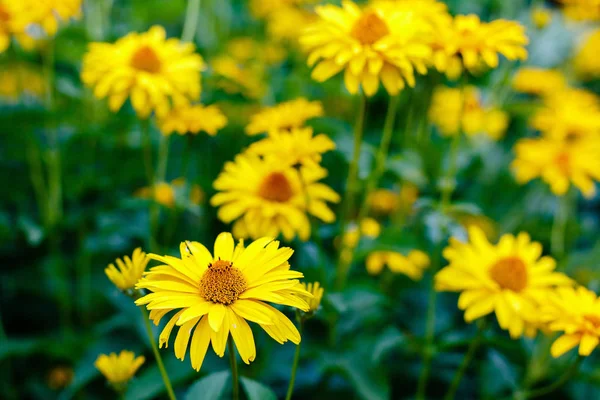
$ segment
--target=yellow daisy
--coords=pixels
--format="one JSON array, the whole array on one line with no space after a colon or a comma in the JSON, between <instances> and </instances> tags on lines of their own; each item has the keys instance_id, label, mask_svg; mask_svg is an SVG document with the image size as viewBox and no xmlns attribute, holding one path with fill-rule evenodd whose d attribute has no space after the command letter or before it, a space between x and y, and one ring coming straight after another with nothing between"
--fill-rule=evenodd
<instances>
[{"instance_id":1,"label":"yellow daisy","mask_svg":"<svg viewBox=\"0 0 600 400\"><path fill-rule=\"evenodd\" d=\"M316 15L302 8L289 6L273 10L266 18L268 36L275 40L280 41L288 41L295 43L305 27L309 25L315 21Z\"/></svg>"},{"instance_id":2,"label":"yellow daisy","mask_svg":"<svg viewBox=\"0 0 600 400\"><path fill-rule=\"evenodd\" d=\"M165 135L169 135L175 132L181 135L185 135L186 133L197 134L202 130L211 136L215 136L218 130L222 129L227 123L227 119L222 113L218 107L214 105L208 106L197 104L172 109L169 113L157 120L157 124L161 132Z\"/></svg>"},{"instance_id":3,"label":"yellow daisy","mask_svg":"<svg viewBox=\"0 0 600 400\"><path fill-rule=\"evenodd\" d=\"M319 167L304 167L297 169L274 160L266 160L252 154L241 154L235 157L235 161L226 163L222 172L213 183L214 188L219 192L212 197L211 206L219 207L218 216L225 223L235 222L233 226L233 232L236 237L245 238L249 237L255 239L266 235L276 237L281 234L288 242L296 236L305 241L310 237L310 223L307 213L312 215L329 224L335 220L335 215L325 202L339 202L341 197L328 186L317 181L327 176L327 171Z\"/></svg>"},{"instance_id":4,"label":"yellow daisy","mask_svg":"<svg viewBox=\"0 0 600 400\"><path fill-rule=\"evenodd\" d=\"M285 48L278 44L270 42L260 42L250 36L241 36L229 40L226 49L226 54L243 64L248 63L257 63L269 66L276 64L284 60L287 54Z\"/></svg>"},{"instance_id":5,"label":"yellow daisy","mask_svg":"<svg viewBox=\"0 0 600 400\"><path fill-rule=\"evenodd\" d=\"M430 264L430 260L426 253L419 250L411 250L406 256L398 252L392 251L377 251L368 255L366 261L366 267L369 274L373 275L377 275L381 273L386 265L393 274L402 274L407 276L412 280L417 281L421 279L424 271Z\"/></svg>"},{"instance_id":6,"label":"yellow daisy","mask_svg":"<svg viewBox=\"0 0 600 400\"><path fill-rule=\"evenodd\" d=\"M595 181L600 181L600 138L583 139L571 142L554 139L542 138L529 139L519 139L514 148L516 156L512 164L517 181L522 184L526 183L538 177L548 184L552 192L559 196L565 195L571 184L578 188L586 198L595 195Z\"/></svg>"},{"instance_id":7,"label":"yellow daisy","mask_svg":"<svg viewBox=\"0 0 600 400\"><path fill-rule=\"evenodd\" d=\"M13 17L13 25L17 31L24 32L32 26L38 25L47 35L52 36L56 33L61 22L65 22L72 18L77 18L81 16L82 0L9 0L5 3L10 5L10 10Z\"/></svg>"},{"instance_id":8,"label":"yellow daisy","mask_svg":"<svg viewBox=\"0 0 600 400\"><path fill-rule=\"evenodd\" d=\"M312 295L312 297L306 297L305 299L309 306L309 313L314 313L319 309L322 298L324 293L324 289L318 281L313 283L301 283L303 290L304 290Z\"/></svg>"},{"instance_id":9,"label":"yellow daisy","mask_svg":"<svg viewBox=\"0 0 600 400\"><path fill-rule=\"evenodd\" d=\"M458 307L465 312L465 320L469 323L490 313L495 312L500 327L509 331L511 338L521 337L524 333L529 336L534 335L538 326L540 305L544 303L549 292L556 286L570 285L572 281L565 275L554 271L556 264L555 260L547 256L542 256L542 247L540 243L532 241L527 233L522 232L516 236L505 234L496 245L489 243L482 229L472 226L469 230L469 242L463 243L455 238L450 238L450 245L444 249L443 254L450 264L438 272L435 277L435 288L439 291L461 292L458 302Z\"/></svg>"},{"instance_id":10,"label":"yellow daisy","mask_svg":"<svg viewBox=\"0 0 600 400\"><path fill-rule=\"evenodd\" d=\"M589 35L578 50L573 61L575 71L578 77L584 80L591 80L600 77L600 59L598 56L598 50L600 47L600 29L596 29L589 34Z\"/></svg>"},{"instance_id":11,"label":"yellow daisy","mask_svg":"<svg viewBox=\"0 0 600 400\"><path fill-rule=\"evenodd\" d=\"M213 58L211 64L213 72L217 79L216 86L230 94L241 94L249 98L256 99L261 98L266 91L265 72L264 66L254 63L245 65L229 55L223 55Z\"/></svg>"},{"instance_id":12,"label":"yellow daisy","mask_svg":"<svg viewBox=\"0 0 600 400\"><path fill-rule=\"evenodd\" d=\"M426 45L424 35L428 28L427 24L415 14L402 9L376 3L362 9L354 3L346 0L342 2L342 7L331 5L316 6L315 11L321 19L307 27L299 42L309 54L308 65L314 67L311 77L317 81L322 82L344 70L344 83L350 93L356 94L360 85L367 96L371 96L376 93L381 82L389 94L395 95L407 84L413 88L415 81L414 71L424 75L427 71L426 67L432 50Z\"/></svg>"},{"instance_id":13,"label":"yellow daisy","mask_svg":"<svg viewBox=\"0 0 600 400\"><path fill-rule=\"evenodd\" d=\"M131 258L128 256L123 257L123 259L117 258L115 261L118 267L118 270L112 262L105 270L105 273L112 283L121 290L124 291L132 289L142 276L149 261L147 254L140 249L142 248L136 248L133 253Z\"/></svg>"},{"instance_id":14,"label":"yellow daisy","mask_svg":"<svg viewBox=\"0 0 600 400\"><path fill-rule=\"evenodd\" d=\"M518 92L536 95L548 95L558 90L562 90L567 86L565 77L560 71L533 67L522 67L517 72L513 78L512 83L512 87Z\"/></svg>"},{"instance_id":15,"label":"yellow daisy","mask_svg":"<svg viewBox=\"0 0 600 400\"><path fill-rule=\"evenodd\" d=\"M266 132L271 133L275 131L285 130L289 130L302 127L306 121L312 118L323 116L323 109L322 104L318 101L309 101L304 98L298 98L293 100L280 103L274 106L265 108L256 114L252 116L251 120L245 130L246 134L251 135L255 135Z\"/></svg>"},{"instance_id":16,"label":"yellow daisy","mask_svg":"<svg viewBox=\"0 0 600 400\"><path fill-rule=\"evenodd\" d=\"M294 128L289 131L273 131L270 136L252 144L246 151L251 154L256 154L268 158L272 158L277 160L283 164L297 167L302 166L316 167L321 163L323 153L335 149L335 144L326 134L319 134L313 137L313 129L309 127L304 128Z\"/></svg>"},{"instance_id":17,"label":"yellow daisy","mask_svg":"<svg viewBox=\"0 0 600 400\"><path fill-rule=\"evenodd\" d=\"M588 357L600 342L600 300L594 292L584 287L580 286L576 288L570 287L558 288L546 306L542 308L543 319L547 322L548 329L553 332L561 332L562 334L553 344L551 348L552 357L559 357L570 350L579 345L579 355Z\"/></svg>"},{"instance_id":18,"label":"yellow daisy","mask_svg":"<svg viewBox=\"0 0 600 400\"><path fill-rule=\"evenodd\" d=\"M293 253L292 249L285 247L279 248L279 242L269 238L260 238L245 248L241 242L235 247L232 234L222 232L217 238L214 245L214 256L201 243L188 241L181 243L180 250L181 258L152 254L148 256L165 264L151 269L137 286L153 292L136 301L136 305L145 305L150 312L150 318L157 324L169 312L175 311L159 337L160 347L167 345L173 328L176 324L179 328L175 341L175 355L179 360L184 360L189 344L192 367L199 371L210 342L217 356L222 357L230 334L243 361L248 364L255 359L256 351L253 334L247 320L259 324L273 339L282 344L289 340L298 345L301 339L299 332L291 321L281 312L266 302L294 307L308 312L309 306L302 296L312 297L310 293L303 290L298 280L304 274L290 269L289 259Z\"/></svg>"},{"instance_id":19,"label":"yellow daisy","mask_svg":"<svg viewBox=\"0 0 600 400\"><path fill-rule=\"evenodd\" d=\"M579 21L596 21L600 20L600 0L558 0L563 6L563 12L568 18Z\"/></svg>"},{"instance_id":20,"label":"yellow daisy","mask_svg":"<svg viewBox=\"0 0 600 400\"><path fill-rule=\"evenodd\" d=\"M110 383L119 389L130 380L145 361L145 357L143 356L135 357L134 352L123 350L118 355L115 353L110 353L109 355L101 354L96 360L94 364L97 369L101 372L108 381Z\"/></svg>"},{"instance_id":21,"label":"yellow daisy","mask_svg":"<svg viewBox=\"0 0 600 400\"><path fill-rule=\"evenodd\" d=\"M194 52L195 46L190 43L183 43L176 38L166 39L166 32L162 26L154 26L146 33L131 33L113 43L91 43L88 52L84 57L81 78L86 85L94 88L94 95L99 98L109 97L109 108L116 113L129 97L134 110L142 118L146 118L154 111L159 118L165 116L172 107L182 107L199 98L201 90L200 72L204 66L202 57Z\"/></svg>"}]
</instances>

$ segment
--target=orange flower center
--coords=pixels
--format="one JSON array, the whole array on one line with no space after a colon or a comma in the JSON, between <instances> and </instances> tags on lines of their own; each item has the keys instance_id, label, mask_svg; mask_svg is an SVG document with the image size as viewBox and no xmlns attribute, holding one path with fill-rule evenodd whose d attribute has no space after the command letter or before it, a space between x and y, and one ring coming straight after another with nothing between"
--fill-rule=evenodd
<instances>
[{"instance_id":1,"label":"orange flower center","mask_svg":"<svg viewBox=\"0 0 600 400\"><path fill-rule=\"evenodd\" d=\"M556 157L555 161L559 169L565 173L568 173L570 169L570 158L567 152L562 152Z\"/></svg>"},{"instance_id":2,"label":"orange flower center","mask_svg":"<svg viewBox=\"0 0 600 400\"><path fill-rule=\"evenodd\" d=\"M131 65L133 68L151 73L158 73L161 68L161 62L156 53L151 47L147 46L142 46L135 52L131 60Z\"/></svg>"},{"instance_id":3,"label":"orange flower center","mask_svg":"<svg viewBox=\"0 0 600 400\"><path fill-rule=\"evenodd\" d=\"M267 176L261 184L258 192L261 197L267 200L277 202L286 202L294 196L294 192L289 181L283 173L275 172Z\"/></svg>"},{"instance_id":4,"label":"orange flower center","mask_svg":"<svg viewBox=\"0 0 600 400\"><path fill-rule=\"evenodd\" d=\"M4 23L9 21L10 17L10 16L4 6L0 4L0 23Z\"/></svg>"},{"instance_id":5,"label":"orange flower center","mask_svg":"<svg viewBox=\"0 0 600 400\"><path fill-rule=\"evenodd\" d=\"M390 33L387 25L375 12L368 12L359 18L354 24L351 31L351 36L358 40L360 42L365 45L369 45L373 44Z\"/></svg>"},{"instance_id":6,"label":"orange flower center","mask_svg":"<svg viewBox=\"0 0 600 400\"><path fill-rule=\"evenodd\" d=\"M594 327L595 329L600 328L600 316L591 314L585 314L583 317L585 321L590 322Z\"/></svg>"},{"instance_id":7,"label":"orange flower center","mask_svg":"<svg viewBox=\"0 0 600 400\"><path fill-rule=\"evenodd\" d=\"M517 257L509 257L498 260L492 267L489 272L492 279L503 289L511 290L515 292L519 292L527 286L528 277L527 276L527 268L523 261Z\"/></svg>"},{"instance_id":8,"label":"orange flower center","mask_svg":"<svg viewBox=\"0 0 600 400\"><path fill-rule=\"evenodd\" d=\"M212 302L227 305L234 303L242 292L246 289L247 285L246 279L241 271L233 266L231 262L223 260L219 260L210 264L201 279L199 286L200 294L203 298Z\"/></svg>"}]
</instances>

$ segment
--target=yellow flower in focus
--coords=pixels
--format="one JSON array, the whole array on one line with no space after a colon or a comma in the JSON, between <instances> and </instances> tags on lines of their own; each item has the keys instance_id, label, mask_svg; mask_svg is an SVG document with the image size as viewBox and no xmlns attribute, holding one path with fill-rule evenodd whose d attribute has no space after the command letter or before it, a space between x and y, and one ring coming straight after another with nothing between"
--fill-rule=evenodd
<instances>
[{"instance_id":1,"label":"yellow flower in focus","mask_svg":"<svg viewBox=\"0 0 600 400\"><path fill-rule=\"evenodd\" d=\"M320 167L304 167L297 169L272 159L264 159L252 154L239 154L233 162L227 162L222 172L213 183L213 187L219 192L211 198L211 206L219 207L218 216L225 223L235 222L233 226L234 236L241 238L258 238L266 235L276 237L281 234L288 241L297 236L304 241L308 240L310 233L310 222L307 214L311 214L326 223L332 223L335 219L335 215L329 208L326 202L339 202L341 197L329 187L319 181L327 176L327 171Z\"/></svg>"},{"instance_id":2,"label":"yellow flower in focus","mask_svg":"<svg viewBox=\"0 0 600 400\"><path fill-rule=\"evenodd\" d=\"M564 89L567 85L565 77L561 72L554 70L532 67L523 67L518 70L512 81L512 87L518 92L542 96L551 94L556 91Z\"/></svg>"},{"instance_id":3,"label":"yellow flower in focus","mask_svg":"<svg viewBox=\"0 0 600 400\"><path fill-rule=\"evenodd\" d=\"M247 65L241 63L233 57L227 55L223 55L212 59L211 65L213 72L218 78L216 84L221 89L230 94L241 94L249 98L254 99L260 98L264 95L266 88L264 80L265 76L264 66L254 63Z\"/></svg>"},{"instance_id":4,"label":"yellow flower in focus","mask_svg":"<svg viewBox=\"0 0 600 400\"><path fill-rule=\"evenodd\" d=\"M167 114L157 120L157 124L161 132L165 135L169 135L175 132L181 135L185 135L186 133L197 134L202 130L211 136L215 136L218 130L222 129L227 123L227 119L222 113L219 108L213 105L209 106L198 105L193 105L174 108Z\"/></svg>"},{"instance_id":5,"label":"yellow flower in focus","mask_svg":"<svg viewBox=\"0 0 600 400\"><path fill-rule=\"evenodd\" d=\"M578 50L573 61L576 74L580 79L587 80L591 80L600 77L600 57L598 57L598 49L600 49L600 29L596 29L589 35Z\"/></svg>"},{"instance_id":6,"label":"yellow flower in focus","mask_svg":"<svg viewBox=\"0 0 600 400\"><path fill-rule=\"evenodd\" d=\"M282 164L297 167L303 166L316 167L321 163L323 153L335 149L335 144L329 137L324 134L319 134L313 137L313 129L309 127L304 128L293 128L289 131L274 131L266 138L252 144L247 151L250 154L254 154L278 160Z\"/></svg>"},{"instance_id":7,"label":"yellow flower in focus","mask_svg":"<svg viewBox=\"0 0 600 400\"><path fill-rule=\"evenodd\" d=\"M450 264L438 272L435 277L435 288L439 291L461 292L458 302L459 309L465 310L464 319L469 323L490 313L495 312L499 324L502 329L508 330L512 338L517 338L523 335L534 336L538 325L540 307L544 302L548 294L555 286L571 285L571 280L565 275L554 271L556 264L555 260L547 256L542 256L542 247L540 243L532 241L527 233L522 232L516 236L504 234L496 245L489 243L482 229L472 226L469 230L469 242L463 243L455 238L450 238L450 245L444 249L443 254Z\"/></svg>"},{"instance_id":8,"label":"yellow flower in focus","mask_svg":"<svg viewBox=\"0 0 600 400\"><path fill-rule=\"evenodd\" d=\"M145 253L140 248L136 248L133 253L131 258L128 256L123 257L123 259L117 258L115 261L118 267L118 270L112 262L105 270L105 273L114 285L123 291L133 289L135 285L142 276L149 261Z\"/></svg>"},{"instance_id":9,"label":"yellow flower in focus","mask_svg":"<svg viewBox=\"0 0 600 400\"><path fill-rule=\"evenodd\" d=\"M403 274L416 281L421 279L424 271L430 264L430 260L426 253L419 250L412 250L406 256L400 253L392 251L377 251L370 254L366 260L366 267L369 274L374 275L380 274L386 265L393 274Z\"/></svg>"},{"instance_id":10,"label":"yellow flower in focus","mask_svg":"<svg viewBox=\"0 0 600 400\"><path fill-rule=\"evenodd\" d=\"M578 21L596 21L600 20L600 0L558 0L563 6L563 13L570 19Z\"/></svg>"},{"instance_id":11,"label":"yellow flower in focus","mask_svg":"<svg viewBox=\"0 0 600 400\"><path fill-rule=\"evenodd\" d=\"M546 306L542 308L543 319L547 322L548 329L553 332L561 332L562 336L555 340L551 348L551 353L554 358L559 357L575 347L579 345L578 352L580 356L589 356L600 342L600 300L594 292L584 287L580 286L576 288L570 287L558 288Z\"/></svg>"},{"instance_id":12,"label":"yellow flower in focus","mask_svg":"<svg viewBox=\"0 0 600 400\"><path fill-rule=\"evenodd\" d=\"M16 104L24 98L30 97L42 100L46 91L46 82L41 70L30 64L20 62L0 66L2 73L0 81L0 98L4 103Z\"/></svg>"},{"instance_id":13,"label":"yellow flower in focus","mask_svg":"<svg viewBox=\"0 0 600 400\"><path fill-rule=\"evenodd\" d=\"M550 10L544 7L534 7L531 12L531 19L533 23L536 28L541 29L545 28L551 22L552 18L552 14Z\"/></svg>"},{"instance_id":14,"label":"yellow flower in focus","mask_svg":"<svg viewBox=\"0 0 600 400\"><path fill-rule=\"evenodd\" d=\"M166 39L166 32L162 26L154 26L146 33L130 33L113 43L90 43L88 53L84 56L81 77L86 85L94 89L94 95L98 98L108 97L110 111L117 112L128 98L139 117L146 118L154 111L158 117L164 117L171 109L186 106L192 101L199 99L201 90L200 71L205 67L202 57L194 52L195 46L190 43L184 43L174 38Z\"/></svg>"},{"instance_id":15,"label":"yellow flower in focus","mask_svg":"<svg viewBox=\"0 0 600 400\"><path fill-rule=\"evenodd\" d=\"M320 286L319 282L312 283L301 283L302 289L311 294L313 296L309 298L305 298L309 306L309 312L312 313L316 312L319 308L324 292L324 288Z\"/></svg>"},{"instance_id":16,"label":"yellow flower in focus","mask_svg":"<svg viewBox=\"0 0 600 400\"><path fill-rule=\"evenodd\" d=\"M383 189L381 188L374 191L370 194L368 199L369 205L370 210L374 213L378 215L388 215L392 214L399 208L400 204L400 199L398 193L388 189Z\"/></svg>"},{"instance_id":17,"label":"yellow flower in focus","mask_svg":"<svg viewBox=\"0 0 600 400\"><path fill-rule=\"evenodd\" d=\"M431 55L431 49L426 45L424 35L429 25L415 14L402 9L376 3L362 9L353 2L347 0L342 2L342 7L331 5L316 6L315 10L320 19L305 30L299 42L308 53L308 66L313 67L312 78L320 83L343 71L345 85L350 93L357 94L360 85L367 96L375 95L381 82L390 95L395 95L408 84L412 88L415 84L414 70L423 75L427 72L426 66Z\"/></svg>"},{"instance_id":18,"label":"yellow flower in focus","mask_svg":"<svg viewBox=\"0 0 600 400\"><path fill-rule=\"evenodd\" d=\"M517 182L524 184L538 177L548 184L555 195L562 196L566 194L571 184L578 188L584 196L589 198L595 194L595 181L600 181L600 137L576 140L571 142L555 139L543 138L521 139L515 144L515 159L512 164Z\"/></svg>"},{"instance_id":19,"label":"yellow flower in focus","mask_svg":"<svg viewBox=\"0 0 600 400\"><path fill-rule=\"evenodd\" d=\"M145 305L150 312L150 317L157 325L166 314L176 311L171 317L159 337L159 346L167 345L175 324L179 327L174 345L175 355L180 360L184 360L189 344L191 364L196 371L200 370L210 342L217 356L223 357L230 333L243 361L248 364L255 359L256 351L253 333L247 321L256 322L276 341L282 344L289 340L296 344L300 343L300 334L292 322L281 312L266 302L285 305L306 311L310 308L304 298L313 296L300 286L298 279L303 277L302 273L290 269L289 259L293 253L293 249L286 247L279 248L279 242L269 238L260 238L245 248L241 243L235 246L232 234L222 232L217 238L214 245L214 256L200 243L187 241L180 244L181 258L152 254L148 256L164 264L151 269L136 287L145 288L153 292L136 301L136 305Z\"/></svg>"},{"instance_id":20,"label":"yellow flower in focus","mask_svg":"<svg viewBox=\"0 0 600 400\"><path fill-rule=\"evenodd\" d=\"M111 385L112 384L117 390L122 390L124 385L132 378L140 367L145 361L145 356L140 356L136 358L134 352L123 350L118 355L115 353L110 353L109 355L101 354L96 360L94 364L97 369L101 372Z\"/></svg>"},{"instance_id":21,"label":"yellow flower in focus","mask_svg":"<svg viewBox=\"0 0 600 400\"><path fill-rule=\"evenodd\" d=\"M321 102L317 101L309 101L304 98L299 98L281 103L274 106L265 108L256 114L252 116L250 123L246 127L245 132L249 135L255 135L266 132L270 133L283 130L290 130L302 127L306 121L312 118L323 116L324 112Z\"/></svg>"},{"instance_id":22,"label":"yellow flower in focus","mask_svg":"<svg viewBox=\"0 0 600 400\"><path fill-rule=\"evenodd\" d=\"M81 16L82 0L5 0L10 10L10 15L12 15L12 23L16 31L24 32L32 26L38 25L47 35L52 36L56 33L61 22L65 22L72 18L78 18Z\"/></svg>"}]
</instances>

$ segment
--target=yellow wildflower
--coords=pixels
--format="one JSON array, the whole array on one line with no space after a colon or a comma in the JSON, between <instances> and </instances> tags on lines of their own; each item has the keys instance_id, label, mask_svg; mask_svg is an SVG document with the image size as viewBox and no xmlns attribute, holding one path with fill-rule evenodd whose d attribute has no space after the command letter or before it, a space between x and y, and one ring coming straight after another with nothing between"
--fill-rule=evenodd
<instances>
[{"instance_id":1,"label":"yellow wildflower","mask_svg":"<svg viewBox=\"0 0 600 400\"><path fill-rule=\"evenodd\" d=\"M381 188L374 191L370 194L368 199L370 210L374 213L378 215L388 215L392 214L399 208L400 204L400 199L398 194L394 191L387 189L383 189Z\"/></svg>"},{"instance_id":2,"label":"yellow wildflower","mask_svg":"<svg viewBox=\"0 0 600 400\"><path fill-rule=\"evenodd\" d=\"M264 80L265 76L264 66L254 63L246 65L227 55L223 55L212 59L211 66L214 74L217 78L216 85L229 94L241 94L249 98L256 99L260 98L264 95L266 88Z\"/></svg>"},{"instance_id":3,"label":"yellow wildflower","mask_svg":"<svg viewBox=\"0 0 600 400\"><path fill-rule=\"evenodd\" d=\"M544 95L548 95L558 90L562 90L567 86L565 77L561 72L554 70L532 67L523 67L518 70L513 79L512 86L518 92L542 96Z\"/></svg>"},{"instance_id":4,"label":"yellow wildflower","mask_svg":"<svg viewBox=\"0 0 600 400\"><path fill-rule=\"evenodd\" d=\"M416 281L421 279L424 271L430 264L430 260L426 253L419 250L411 250L406 256L398 252L390 251L377 251L368 255L366 262L366 267L369 274L373 275L377 275L381 273L385 265L395 274L403 274Z\"/></svg>"},{"instance_id":5,"label":"yellow wildflower","mask_svg":"<svg viewBox=\"0 0 600 400\"><path fill-rule=\"evenodd\" d=\"M302 127L306 121L312 118L323 116L323 108L321 102L317 101L309 101L304 98L298 98L290 101L283 102L271 107L266 107L256 114L252 116L251 120L245 130L246 134L251 135L255 135L266 132L270 133L281 130L288 131L293 129Z\"/></svg>"},{"instance_id":6,"label":"yellow wildflower","mask_svg":"<svg viewBox=\"0 0 600 400\"><path fill-rule=\"evenodd\" d=\"M558 0L563 6L563 12L568 18L579 21L596 21L600 20L600 0Z\"/></svg>"},{"instance_id":7,"label":"yellow wildflower","mask_svg":"<svg viewBox=\"0 0 600 400\"><path fill-rule=\"evenodd\" d=\"M305 284L307 283L301 283L302 288L313 296L305 299L309 306L309 312L312 313L316 312L319 308L324 292L324 288L317 282L311 283Z\"/></svg>"},{"instance_id":8,"label":"yellow wildflower","mask_svg":"<svg viewBox=\"0 0 600 400\"><path fill-rule=\"evenodd\" d=\"M136 358L134 352L123 350L118 355L115 353L110 353L109 355L101 354L94 363L95 367L101 372L111 385L112 384L119 391L123 390L124 385L133 377L138 369L145 361L145 356L140 356Z\"/></svg>"},{"instance_id":9,"label":"yellow wildflower","mask_svg":"<svg viewBox=\"0 0 600 400\"><path fill-rule=\"evenodd\" d=\"M9 8L14 29L20 32L24 32L32 26L39 26L47 35L52 36L56 33L61 22L65 22L72 18L77 18L81 16L82 0L20 0L16 1L12 0L5 0Z\"/></svg>"},{"instance_id":10,"label":"yellow wildflower","mask_svg":"<svg viewBox=\"0 0 600 400\"><path fill-rule=\"evenodd\" d=\"M128 256L123 257L123 259L117 258L115 261L118 267L118 270L112 262L105 270L105 273L112 283L122 291L126 291L134 288L135 285L142 276L149 261L145 253L140 248L136 248L133 253L131 258Z\"/></svg>"},{"instance_id":11,"label":"yellow wildflower","mask_svg":"<svg viewBox=\"0 0 600 400\"><path fill-rule=\"evenodd\" d=\"M600 29L596 29L589 35L578 50L574 59L574 66L576 74L580 79L587 80L591 80L600 77L600 57L598 57L598 49L600 49Z\"/></svg>"},{"instance_id":12,"label":"yellow wildflower","mask_svg":"<svg viewBox=\"0 0 600 400\"><path fill-rule=\"evenodd\" d=\"M227 119L217 107L213 105L209 106L198 105L193 105L174 108L166 115L158 119L157 124L159 128L164 135L169 135L174 132L183 135L187 133L197 134L202 130L211 136L215 136L218 130L222 129L227 123Z\"/></svg>"}]
</instances>

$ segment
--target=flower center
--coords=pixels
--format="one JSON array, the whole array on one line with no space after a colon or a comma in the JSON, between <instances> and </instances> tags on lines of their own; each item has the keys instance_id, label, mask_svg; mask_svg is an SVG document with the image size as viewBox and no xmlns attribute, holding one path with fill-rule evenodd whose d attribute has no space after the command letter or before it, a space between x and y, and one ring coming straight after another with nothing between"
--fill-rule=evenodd
<instances>
[{"instance_id":1,"label":"flower center","mask_svg":"<svg viewBox=\"0 0 600 400\"><path fill-rule=\"evenodd\" d=\"M290 183L284 174L279 172L275 172L268 175L261 184L258 192L261 197L268 200L276 202L285 202L294 196L294 192Z\"/></svg>"},{"instance_id":2,"label":"flower center","mask_svg":"<svg viewBox=\"0 0 600 400\"><path fill-rule=\"evenodd\" d=\"M200 294L202 297L214 303L229 305L236 301L241 293L246 289L247 285L246 279L240 270L234 267L231 262L223 260L219 260L210 264L201 279L199 284Z\"/></svg>"},{"instance_id":3,"label":"flower center","mask_svg":"<svg viewBox=\"0 0 600 400\"><path fill-rule=\"evenodd\" d=\"M390 33L387 25L375 12L368 12L359 18L354 24L351 31L351 36L358 40L360 42L365 45L370 45L375 43L382 38Z\"/></svg>"},{"instance_id":4,"label":"flower center","mask_svg":"<svg viewBox=\"0 0 600 400\"><path fill-rule=\"evenodd\" d=\"M564 152L562 152L556 157L555 161L558 167L562 172L567 173L569 172L570 168L570 159L568 153Z\"/></svg>"},{"instance_id":5,"label":"flower center","mask_svg":"<svg viewBox=\"0 0 600 400\"><path fill-rule=\"evenodd\" d=\"M0 4L0 22L5 23L3 22L8 22L10 18L10 16L3 5Z\"/></svg>"},{"instance_id":6,"label":"flower center","mask_svg":"<svg viewBox=\"0 0 600 400\"><path fill-rule=\"evenodd\" d=\"M131 65L133 68L151 73L158 73L161 68L161 62L156 53L151 47L147 46L142 46L135 52L131 60Z\"/></svg>"},{"instance_id":7,"label":"flower center","mask_svg":"<svg viewBox=\"0 0 600 400\"><path fill-rule=\"evenodd\" d=\"M527 286L528 279L526 266L520 258L516 257L508 257L499 260L492 266L489 272L492 279L503 289L511 290L515 292L519 292Z\"/></svg>"},{"instance_id":8,"label":"flower center","mask_svg":"<svg viewBox=\"0 0 600 400\"><path fill-rule=\"evenodd\" d=\"M593 326L595 329L600 328L600 316L591 314L585 314L583 317L585 321L590 322Z\"/></svg>"}]
</instances>

